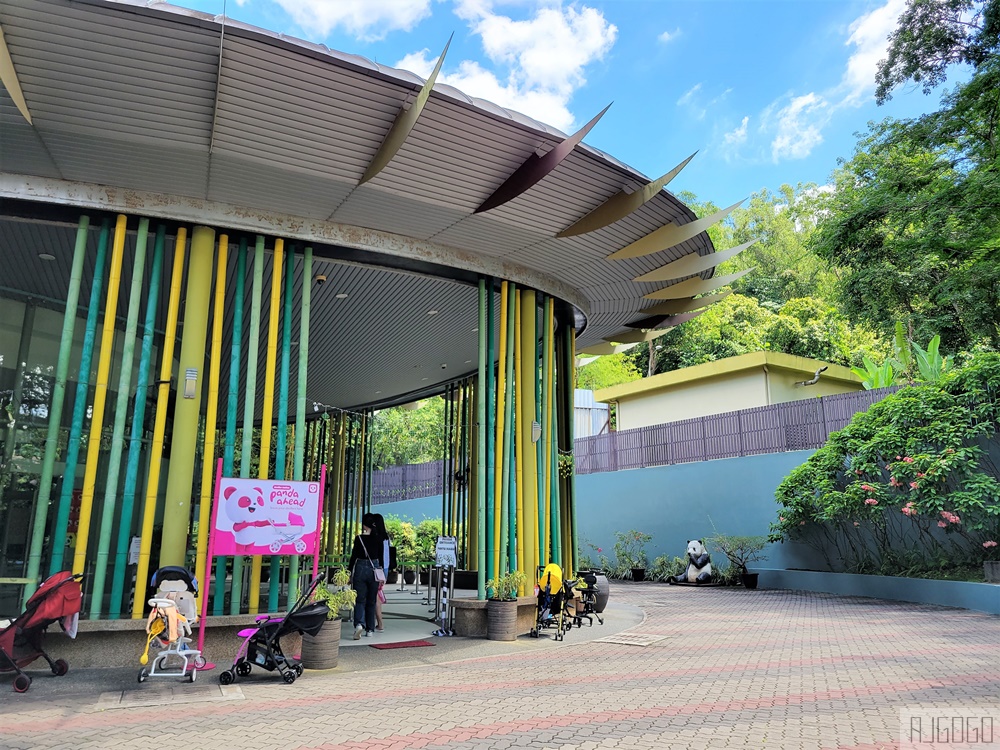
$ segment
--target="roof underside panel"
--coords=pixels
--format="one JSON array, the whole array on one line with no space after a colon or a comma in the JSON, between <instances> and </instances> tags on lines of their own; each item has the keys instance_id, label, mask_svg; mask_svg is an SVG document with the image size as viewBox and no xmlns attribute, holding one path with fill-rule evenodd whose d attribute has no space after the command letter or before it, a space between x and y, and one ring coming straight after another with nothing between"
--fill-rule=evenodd
<instances>
[{"instance_id":1,"label":"roof underside panel","mask_svg":"<svg viewBox=\"0 0 1000 750\"><path fill-rule=\"evenodd\" d=\"M52 160L36 130L26 121L4 88L0 85L0 169L17 173L33 173L46 177L58 178L63 177Z\"/></svg>"},{"instance_id":2,"label":"roof underside panel","mask_svg":"<svg viewBox=\"0 0 1000 750\"><path fill-rule=\"evenodd\" d=\"M420 202L370 187L366 184L356 188L332 216L333 220L341 223L386 231L424 240L442 231L457 222L464 214L458 210L433 203Z\"/></svg>"}]
</instances>

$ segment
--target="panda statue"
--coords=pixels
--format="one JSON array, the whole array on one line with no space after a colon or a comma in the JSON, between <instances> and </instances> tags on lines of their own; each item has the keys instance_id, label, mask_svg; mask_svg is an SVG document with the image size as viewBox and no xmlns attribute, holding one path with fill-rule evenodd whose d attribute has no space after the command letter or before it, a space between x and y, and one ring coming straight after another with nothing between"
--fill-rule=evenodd
<instances>
[{"instance_id":1,"label":"panda statue","mask_svg":"<svg viewBox=\"0 0 1000 750\"><path fill-rule=\"evenodd\" d=\"M708 584L712 582L712 568L710 558L702 540L689 540L687 547L688 566L684 573L673 578L671 582L693 584Z\"/></svg>"}]
</instances>

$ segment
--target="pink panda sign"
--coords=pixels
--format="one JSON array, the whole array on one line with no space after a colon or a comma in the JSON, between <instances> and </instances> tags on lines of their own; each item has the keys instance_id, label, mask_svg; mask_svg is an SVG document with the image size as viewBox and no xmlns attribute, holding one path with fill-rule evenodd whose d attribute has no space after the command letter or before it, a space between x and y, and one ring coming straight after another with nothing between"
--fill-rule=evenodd
<instances>
[{"instance_id":1,"label":"pink panda sign","mask_svg":"<svg viewBox=\"0 0 1000 750\"><path fill-rule=\"evenodd\" d=\"M222 556L245 555L290 555L315 554L318 546L319 519L321 507L320 482L302 482L222 477L217 486L217 502L215 516L213 554Z\"/></svg>"}]
</instances>

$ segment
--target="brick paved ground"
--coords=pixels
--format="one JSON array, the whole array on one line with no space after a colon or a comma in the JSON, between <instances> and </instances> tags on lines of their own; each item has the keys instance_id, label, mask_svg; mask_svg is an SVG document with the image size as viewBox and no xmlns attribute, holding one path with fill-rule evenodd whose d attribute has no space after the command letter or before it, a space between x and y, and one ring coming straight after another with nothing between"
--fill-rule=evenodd
<instances>
[{"instance_id":1,"label":"brick paved ground","mask_svg":"<svg viewBox=\"0 0 1000 750\"><path fill-rule=\"evenodd\" d=\"M781 748L867 750L898 748L900 710L908 707L973 708L1000 717L997 664L1000 618L961 610L797 592L675 588L653 584L615 584L613 599L639 606L647 616L625 634L659 639L647 646L572 641L541 648L513 644L506 653L436 663L431 655L411 659L407 666L307 675L290 687L268 678L240 683L242 699L169 705L169 688L135 685L126 698L152 688L163 705L100 710L98 694L45 701L40 680L27 696L16 696L0 681L0 747L13 749L44 748L284 748L310 750L441 748L479 750L530 748L560 750L707 748ZM218 690L206 687L174 686L176 690Z\"/></svg>"}]
</instances>

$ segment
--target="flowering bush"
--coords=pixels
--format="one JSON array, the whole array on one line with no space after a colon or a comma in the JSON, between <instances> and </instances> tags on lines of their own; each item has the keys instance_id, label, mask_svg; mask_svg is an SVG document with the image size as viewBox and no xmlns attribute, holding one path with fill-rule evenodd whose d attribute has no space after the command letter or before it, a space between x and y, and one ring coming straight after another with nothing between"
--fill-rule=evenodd
<instances>
[{"instance_id":1,"label":"flowering bush","mask_svg":"<svg viewBox=\"0 0 1000 750\"><path fill-rule=\"evenodd\" d=\"M879 574L945 577L978 567L992 554L987 542L1000 537L1000 371L1000 354L976 354L937 383L904 388L856 416L846 428L830 436L829 442L783 481L775 494L780 505L778 521L771 526L771 541L796 540L813 546L825 556L830 569Z\"/></svg>"},{"instance_id":2,"label":"flowering bush","mask_svg":"<svg viewBox=\"0 0 1000 750\"><path fill-rule=\"evenodd\" d=\"M645 545L652 540L652 536L635 530L631 530L627 532L615 532L616 539L614 547L617 565L630 570L636 568L646 568L648 564L648 558L645 549Z\"/></svg>"}]
</instances>

